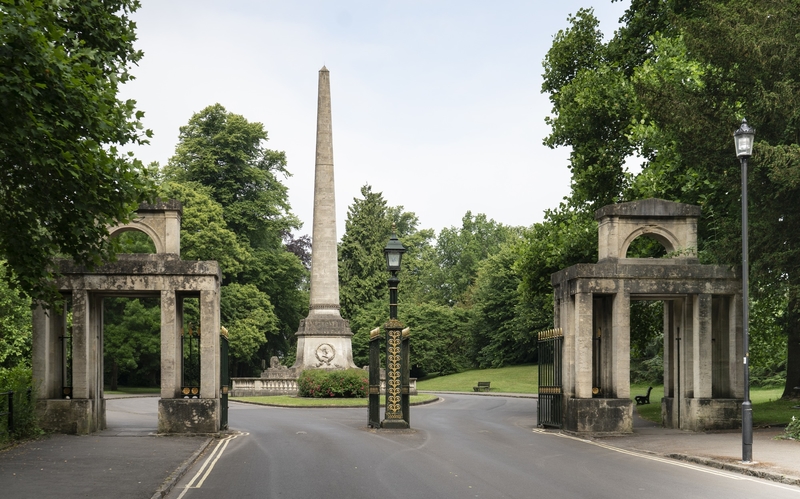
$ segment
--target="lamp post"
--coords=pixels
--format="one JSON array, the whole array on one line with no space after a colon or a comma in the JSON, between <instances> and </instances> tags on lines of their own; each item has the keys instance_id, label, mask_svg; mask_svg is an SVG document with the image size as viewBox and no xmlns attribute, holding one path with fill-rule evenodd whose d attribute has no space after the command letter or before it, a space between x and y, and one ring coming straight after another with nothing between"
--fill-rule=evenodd
<instances>
[{"instance_id":1,"label":"lamp post","mask_svg":"<svg viewBox=\"0 0 800 499\"><path fill-rule=\"evenodd\" d=\"M397 318L397 290L399 282L397 275L401 267L402 255L406 250L397 237L393 225L393 233L384 250L387 264L387 270L391 273L388 280L389 294L389 307L390 317L385 326L386 332L386 359L387 363L386 376L386 391L385 418L381 423L381 428L409 428L409 419L403 398L403 388L407 389L408 375L407 355L403 355L403 349L407 347L407 336L403 336L403 326Z\"/></svg>"},{"instance_id":2,"label":"lamp post","mask_svg":"<svg viewBox=\"0 0 800 499\"><path fill-rule=\"evenodd\" d=\"M755 130L748 125L744 118L740 127L734 134L734 138L737 156L740 160L742 173L742 193L741 197L742 209L742 271L743 319L743 342L744 392L744 400L742 406L742 462L752 462L752 442L753 438L752 405L750 400L749 377L749 276L748 253L748 217L747 184L748 175L747 160L752 154Z\"/></svg>"}]
</instances>

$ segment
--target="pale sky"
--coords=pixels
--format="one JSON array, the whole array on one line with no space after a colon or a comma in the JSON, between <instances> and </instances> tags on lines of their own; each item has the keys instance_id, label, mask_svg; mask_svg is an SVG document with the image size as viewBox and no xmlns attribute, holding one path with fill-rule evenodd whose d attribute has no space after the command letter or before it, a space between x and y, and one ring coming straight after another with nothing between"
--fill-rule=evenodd
<instances>
[{"instance_id":1,"label":"pale sky","mask_svg":"<svg viewBox=\"0 0 800 499\"><path fill-rule=\"evenodd\" d=\"M553 208L569 193L568 148L552 150L541 144L549 130L544 120L552 108L546 95L540 93L543 60L558 30L568 27L567 16L582 7L593 7L607 38L611 36L630 0L492 1L455 0L399 1L142 0L142 7L135 15L139 47L146 55L132 71L137 80L123 86L121 97L136 99L138 109L145 112L144 125L155 133L150 145L133 150L145 164L156 161L164 165L173 154L180 129L194 113L216 102L252 122L262 122L269 134L268 148L286 151L291 178L286 179L293 211L305 224L298 234L311 233L318 70L324 65L330 70L338 237L343 233L347 209L366 182L383 194L389 205L402 205L419 216L421 228L458 227L467 209L505 224L527 226L542 220L544 209Z\"/></svg>"}]
</instances>

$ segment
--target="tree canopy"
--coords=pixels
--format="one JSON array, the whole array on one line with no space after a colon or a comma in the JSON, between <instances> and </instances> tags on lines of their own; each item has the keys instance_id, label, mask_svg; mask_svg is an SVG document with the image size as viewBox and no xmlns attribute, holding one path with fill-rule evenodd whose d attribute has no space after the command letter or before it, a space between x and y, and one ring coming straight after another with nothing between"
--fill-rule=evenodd
<instances>
[{"instance_id":1,"label":"tree canopy","mask_svg":"<svg viewBox=\"0 0 800 499\"><path fill-rule=\"evenodd\" d=\"M34 299L58 303L61 298L52 285L52 258L65 254L81 264L96 265L112 256L112 242L106 238L108 225L126 221L139 203L152 195L152 181L140 162L120 151L119 146L147 141L140 120L143 114L135 109L133 100L122 101L117 97L119 86L130 80L129 67L142 57L142 52L134 49L135 25L128 16L140 6L137 0L88 0L79 2L55 2L25 1L0 3L0 107L4 111L0 124L0 254L5 257L20 286Z\"/></svg>"},{"instance_id":2,"label":"tree canopy","mask_svg":"<svg viewBox=\"0 0 800 499\"><path fill-rule=\"evenodd\" d=\"M800 214L798 199L800 163L799 129L800 104L800 61L798 13L800 3L795 0L767 0L755 3L709 0L693 2L666 2L655 0L633 0L614 35L605 43L592 10L582 9L569 18L570 26L558 32L544 62L545 73L542 91L550 95L554 113L547 120L552 130L544 143L552 147L571 146L572 193L566 205L546 217L552 221L572 211L579 218L604 204L653 197L700 205L703 209L699 232L699 256L703 262L736 264L741 261L740 210L741 175L730 137L744 116L757 130L751 174L748 180L753 291L758 306L781 296L776 287L786 292L784 330L788 335L787 391L800 382L800 237L793 228ZM525 263L531 272L526 288L533 291L548 265L533 261L533 250ZM571 228L546 223L540 227L556 240ZM562 251L562 266L579 262L586 254ZM629 161L642 162L642 172L634 175L626 168Z\"/></svg>"},{"instance_id":3,"label":"tree canopy","mask_svg":"<svg viewBox=\"0 0 800 499\"><path fill-rule=\"evenodd\" d=\"M287 175L285 153L265 148L269 136L261 123L248 121L244 116L229 112L221 104L213 104L194 114L181 129L175 152L164 169L164 181L161 187L162 195L183 201L184 209L181 231L182 257L188 259L214 259L221 264L224 280L221 292L223 325L229 330L233 373L237 375L249 375L260 368L260 360L275 355L291 360L294 336L300 320L307 311L307 269L301 259L307 250L304 237L294 239L290 232L301 225L289 207L287 188L279 178Z\"/></svg>"}]
</instances>

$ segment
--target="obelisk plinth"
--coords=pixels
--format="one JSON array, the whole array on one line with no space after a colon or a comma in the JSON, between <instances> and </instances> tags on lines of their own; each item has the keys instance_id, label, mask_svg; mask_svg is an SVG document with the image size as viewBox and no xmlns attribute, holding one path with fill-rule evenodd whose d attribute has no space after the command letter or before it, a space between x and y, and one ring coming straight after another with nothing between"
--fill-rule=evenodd
<instances>
[{"instance_id":1,"label":"obelisk plinth","mask_svg":"<svg viewBox=\"0 0 800 499\"><path fill-rule=\"evenodd\" d=\"M296 335L298 339L295 367L298 371L305 369L338 369L355 367L352 358L351 332L349 322L340 316L334 177L330 84L329 71L324 66L319 73L317 128L312 243L312 254L309 313L307 318L302 320Z\"/></svg>"}]
</instances>

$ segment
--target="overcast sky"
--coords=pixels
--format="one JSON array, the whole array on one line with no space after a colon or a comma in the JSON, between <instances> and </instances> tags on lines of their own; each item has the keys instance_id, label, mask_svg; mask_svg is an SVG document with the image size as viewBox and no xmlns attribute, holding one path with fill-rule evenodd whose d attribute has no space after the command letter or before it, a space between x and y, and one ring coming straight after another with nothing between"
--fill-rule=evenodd
<instances>
[{"instance_id":1,"label":"overcast sky","mask_svg":"<svg viewBox=\"0 0 800 499\"><path fill-rule=\"evenodd\" d=\"M324 65L330 69L338 236L342 235L348 207L367 182L392 205L402 205L419 216L421 228L458 227L467 209L505 224L528 226L541 220L544 209L556 207L569 190L568 149L549 150L541 142L549 132L544 120L551 108L547 95L540 93L543 60L558 30L567 27L567 16L582 7L593 7L607 38L611 36L630 0L484 1L394 1L142 0L142 8L133 16L137 24L138 46L146 55L133 70L136 80L124 86L121 97L136 99L137 108L145 112L144 125L155 133L150 145L133 150L141 161L165 164L174 151L180 127L205 106L217 103L251 121L263 123L269 135L268 148L286 151L291 178L286 179L293 211L305 223L299 234L311 233L318 70Z\"/></svg>"}]
</instances>

